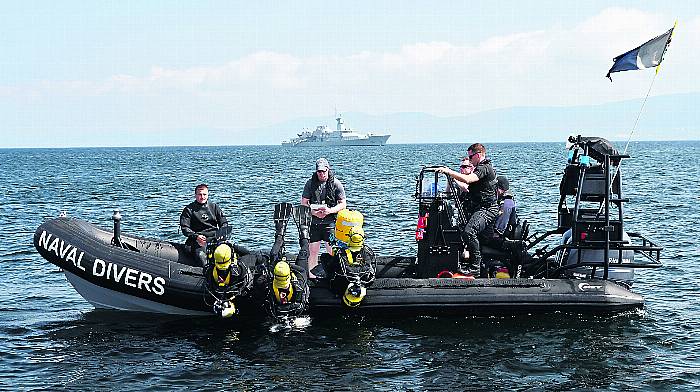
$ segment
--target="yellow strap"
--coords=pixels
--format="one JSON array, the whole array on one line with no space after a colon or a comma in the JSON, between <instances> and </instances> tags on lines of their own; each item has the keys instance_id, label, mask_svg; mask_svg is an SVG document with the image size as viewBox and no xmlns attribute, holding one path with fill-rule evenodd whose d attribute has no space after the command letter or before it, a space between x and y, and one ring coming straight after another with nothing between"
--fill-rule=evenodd
<instances>
[{"instance_id":1,"label":"yellow strap","mask_svg":"<svg viewBox=\"0 0 700 392\"><path fill-rule=\"evenodd\" d=\"M348 264L351 265L355 264L354 263L354 261L352 253L350 250L351 249L345 249L346 255L348 260Z\"/></svg>"}]
</instances>

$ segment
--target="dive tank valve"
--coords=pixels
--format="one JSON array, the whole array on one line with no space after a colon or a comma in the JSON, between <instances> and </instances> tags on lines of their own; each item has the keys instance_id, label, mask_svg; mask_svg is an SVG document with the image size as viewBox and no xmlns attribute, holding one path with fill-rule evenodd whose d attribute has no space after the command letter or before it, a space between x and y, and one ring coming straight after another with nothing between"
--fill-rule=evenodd
<instances>
[{"instance_id":1,"label":"dive tank valve","mask_svg":"<svg viewBox=\"0 0 700 392\"><path fill-rule=\"evenodd\" d=\"M121 247L121 243L120 222L122 218L122 217L119 209L115 209L113 213L112 217L114 224L113 235L114 233L113 239L112 241L115 246Z\"/></svg>"}]
</instances>

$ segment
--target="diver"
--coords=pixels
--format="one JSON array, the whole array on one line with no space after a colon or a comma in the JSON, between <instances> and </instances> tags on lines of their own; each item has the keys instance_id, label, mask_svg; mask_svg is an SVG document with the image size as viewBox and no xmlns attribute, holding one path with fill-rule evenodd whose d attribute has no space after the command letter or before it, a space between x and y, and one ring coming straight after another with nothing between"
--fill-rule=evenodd
<instances>
[{"instance_id":1,"label":"diver","mask_svg":"<svg viewBox=\"0 0 700 392\"><path fill-rule=\"evenodd\" d=\"M329 280L330 288L342 296L342 303L349 307L358 307L366 295L368 287L374 282L376 274L376 262L374 253L370 247L365 244L365 234L362 227L363 218L361 213L345 209L339 212L335 227L333 242L333 255L327 254L322 255L320 260L323 271L319 271L318 276L324 276Z\"/></svg>"},{"instance_id":2,"label":"diver","mask_svg":"<svg viewBox=\"0 0 700 392\"><path fill-rule=\"evenodd\" d=\"M180 216L180 225L183 235L187 237L186 246L195 259L195 262L199 262L204 268L208 262L205 253L207 242L212 240L214 235L217 230L228 225L227 219L222 211L217 204L208 200L209 193L208 184L200 184L195 187L195 200L184 208Z\"/></svg>"},{"instance_id":3,"label":"diver","mask_svg":"<svg viewBox=\"0 0 700 392\"><path fill-rule=\"evenodd\" d=\"M207 249L207 258L209 262L205 268L206 293L213 301L211 305L214 312L221 317L226 318L238 313L235 300L240 297L245 297L250 293L253 286L253 275L250 269L238 258L251 253L245 248L231 244L228 242L210 243Z\"/></svg>"},{"instance_id":4,"label":"diver","mask_svg":"<svg viewBox=\"0 0 700 392\"><path fill-rule=\"evenodd\" d=\"M281 321L293 317L299 316L305 312L308 307L309 297L309 289L306 276L306 271L297 265L291 264L290 265L284 257L274 265L271 276L268 274L262 275L256 278L256 285L262 291L261 296L263 305L268 315L277 321Z\"/></svg>"},{"instance_id":5,"label":"diver","mask_svg":"<svg viewBox=\"0 0 700 392\"><path fill-rule=\"evenodd\" d=\"M309 206L298 206L294 208L288 202L275 205L274 219L275 225L275 241L268 258L256 261L255 285L257 298L263 305L268 315L279 322L292 317L296 317L305 312L308 307L309 297L309 289L307 279L307 273L305 268L308 258L309 238L308 234L311 218ZM291 264L287 261L284 241L289 218L293 213L299 229L300 250L297 260L297 265Z\"/></svg>"}]
</instances>

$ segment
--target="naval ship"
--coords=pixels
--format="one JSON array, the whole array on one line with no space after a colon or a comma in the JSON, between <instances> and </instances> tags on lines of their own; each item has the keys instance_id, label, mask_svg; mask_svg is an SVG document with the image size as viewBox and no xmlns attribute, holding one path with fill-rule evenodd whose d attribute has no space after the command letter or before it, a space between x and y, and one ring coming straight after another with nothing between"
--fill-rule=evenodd
<instances>
[{"instance_id":1,"label":"naval ship","mask_svg":"<svg viewBox=\"0 0 700 392\"><path fill-rule=\"evenodd\" d=\"M384 134L362 133L356 130L344 127L344 123L341 114L336 118L337 124L335 131L326 125L318 125L315 130L304 129L294 138L282 142L282 146L289 147L328 146L384 146L391 134Z\"/></svg>"}]
</instances>

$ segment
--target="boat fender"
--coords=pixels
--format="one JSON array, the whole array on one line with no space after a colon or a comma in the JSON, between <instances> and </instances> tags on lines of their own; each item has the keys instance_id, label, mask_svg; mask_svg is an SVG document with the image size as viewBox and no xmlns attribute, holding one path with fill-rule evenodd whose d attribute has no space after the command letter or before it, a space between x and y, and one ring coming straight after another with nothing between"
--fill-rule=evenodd
<instances>
[{"instance_id":1,"label":"boat fender","mask_svg":"<svg viewBox=\"0 0 700 392\"><path fill-rule=\"evenodd\" d=\"M453 277L453 273L447 270L443 270L437 274L437 278L451 278Z\"/></svg>"},{"instance_id":2,"label":"boat fender","mask_svg":"<svg viewBox=\"0 0 700 392\"><path fill-rule=\"evenodd\" d=\"M472 275L466 275L459 273L453 273L452 278L457 279L468 280L473 280L476 278Z\"/></svg>"}]
</instances>

